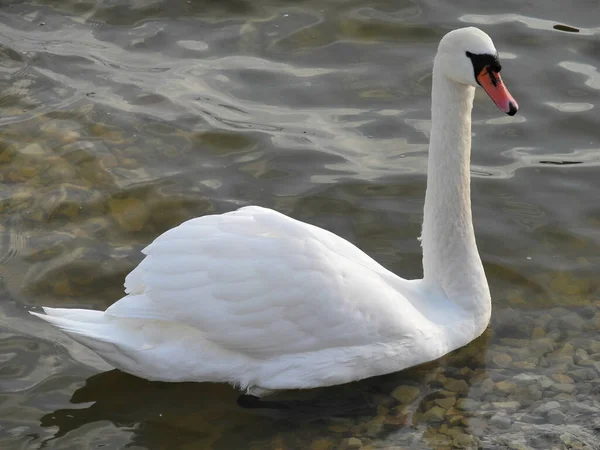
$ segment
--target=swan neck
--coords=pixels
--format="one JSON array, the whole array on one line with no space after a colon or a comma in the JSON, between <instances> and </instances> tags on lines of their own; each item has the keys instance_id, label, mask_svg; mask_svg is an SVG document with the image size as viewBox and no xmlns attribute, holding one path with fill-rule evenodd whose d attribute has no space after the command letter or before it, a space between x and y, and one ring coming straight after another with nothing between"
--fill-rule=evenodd
<instances>
[{"instance_id":1,"label":"swan neck","mask_svg":"<svg viewBox=\"0 0 600 450\"><path fill-rule=\"evenodd\" d=\"M470 86L453 82L440 73L434 63L432 98L432 122L427 175L427 185L422 236L424 281L442 289L447 297L471 313L489 314L489 290L476 244L471 211L470 183L471 121L471 113L475 89Z\"/></svg>"}]
</instances>

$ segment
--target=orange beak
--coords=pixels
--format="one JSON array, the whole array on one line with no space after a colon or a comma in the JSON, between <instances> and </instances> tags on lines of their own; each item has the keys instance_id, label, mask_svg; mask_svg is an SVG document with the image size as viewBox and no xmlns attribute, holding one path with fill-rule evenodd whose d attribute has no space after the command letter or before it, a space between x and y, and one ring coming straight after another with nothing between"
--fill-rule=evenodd
<instances>
[{"instance_id":1,"label":"orange beak","mask_svg":"<svg viewBox=\"0 0 600 450\"><path fill-rule=\"evenodd\" d=\"M483 87L483 88L500 110L511 116L515 114L518 110L518 105L503 83L499 73L491 70L489 66L485 66L476 78L479 85Z\"/></svg>"}]
</instances>

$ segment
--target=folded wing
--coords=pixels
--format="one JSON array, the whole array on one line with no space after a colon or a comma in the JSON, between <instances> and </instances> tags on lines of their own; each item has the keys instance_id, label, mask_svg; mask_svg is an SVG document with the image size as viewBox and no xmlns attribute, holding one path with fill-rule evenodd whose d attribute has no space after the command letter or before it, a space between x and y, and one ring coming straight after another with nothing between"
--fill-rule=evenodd
<instances>
[{"instance_id":1,"label":"folded wing","mask_svg":"<svg viewBox=\"0 0 600 450\"><path fill-rule=\"evenodd\" d=\"M353 245L339 237L322 229L303 223L271 210L257 207L247 207L231 213L193 219L163 234L144 250L146 257L126 278L126 296L105 311L108 316L160 320L186 324L200 330L205 338L217 345L255 358L266 358L333 348L359 346L411 337L420 327L421 315L394 289L385 282L381 274L385 269Z\"/></svg>"}]
</instances>

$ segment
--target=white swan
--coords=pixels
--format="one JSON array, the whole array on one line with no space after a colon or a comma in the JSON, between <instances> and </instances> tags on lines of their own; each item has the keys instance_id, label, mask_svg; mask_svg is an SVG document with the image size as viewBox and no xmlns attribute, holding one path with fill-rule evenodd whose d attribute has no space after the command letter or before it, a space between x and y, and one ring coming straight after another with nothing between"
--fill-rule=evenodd
<instances>
[{"instance_id":1,"label":"white swan","mask_svg":"<svg viewBox=\"0 0 600 450\"><path fill-rule=\"evenodd\" d=\"M44 308L46 315L31 313L53 324L121 370L152 380L228 382L257 397L278 389L309 388L339 384L396 371L438 358L472 341L485 330L491 315L490 293L476 245L471 215L470 188L471 111L476 85L481 85L501 110L513 116L518 107L500 80L497 52L488 35L473 27L451 31L440 41L433 71L432 126L422 236L424 279L407 281L390 272L349 242L329 232L265 208L250 206L233 212L192 219L164 233L143 251L147 256L125 279L125 296L103 312L94 310Z\"/></svg>"}]
</instances>

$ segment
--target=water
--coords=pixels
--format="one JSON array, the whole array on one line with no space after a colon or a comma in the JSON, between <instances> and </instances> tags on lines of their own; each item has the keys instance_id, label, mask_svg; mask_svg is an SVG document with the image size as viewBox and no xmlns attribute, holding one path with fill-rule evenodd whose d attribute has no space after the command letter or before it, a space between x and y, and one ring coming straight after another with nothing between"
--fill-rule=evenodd
<instances>
[{"instance_id":1,"label":"water","mask_svg":"<svg viewBox=\"0 0 600 450\"><path fill-rule=\"evenodd\" d=\"M598 106L600 102L598 2L521 2L357 1L166 1L3 1L0 5L0 277L0 447L5 448L262 448L516 448L598 448L600 405L600 301L597 277L600 249ZM189 218L251 204L267 206L328 229L352 241L390 269L408 278L421 276L419 236L424 193L432 58L441 35L465 24L479 26L492 36L503 60L503 78L522 109L513 117L503 116L481 91L476 96L473 120L473 211L478 242L492 291L494 316L485 335L460 351L421 367L344 386L282 396L298 402L290 411L245 410L236 405L237 392L224 384L153 384L116 371L105 372L100 362L61 334L31 318L25 311L38 306L106 308L121 296L123 277L140 261L140 250L161 232Z\"/></svg>"}]
</instances>

